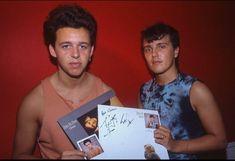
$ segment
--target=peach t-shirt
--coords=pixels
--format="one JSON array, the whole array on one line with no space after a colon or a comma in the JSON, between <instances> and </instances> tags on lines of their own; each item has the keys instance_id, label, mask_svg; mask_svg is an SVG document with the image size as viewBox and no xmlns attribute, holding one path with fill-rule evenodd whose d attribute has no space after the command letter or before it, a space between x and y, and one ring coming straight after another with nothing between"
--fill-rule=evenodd
<instances>
[{"instance_id":1,"label":"peach t-shirt","mask_svg":"<svg viewBox=\"0 0 235 161\"><path fill-rule=\"evenodd\" d=\"M44 103L43 119L40 134L38 139L39 149L40 147L40 152L43 158L54 159L60 159L61 153L66 150L73 150L74 148L72 144L67 137L57 122L58 119L63 116L70 112L71 112L71 108L67 102L60 96L59 95L53 87L49 80L49 78L45 78L47 79L42 80L43 95ZM92 91L91 91L89 96L78 105L77 108L89 101L102 94L107 91L104 88L104 82L99 78L91 74L87 73L90 77L92 77L93 82L92 87L93 85Z\"/></svg>"}]
</instances>

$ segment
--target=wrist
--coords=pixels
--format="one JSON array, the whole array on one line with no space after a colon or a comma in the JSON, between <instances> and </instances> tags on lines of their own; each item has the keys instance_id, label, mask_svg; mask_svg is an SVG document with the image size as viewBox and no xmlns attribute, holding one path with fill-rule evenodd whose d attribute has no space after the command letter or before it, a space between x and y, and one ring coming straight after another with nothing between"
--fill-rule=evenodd
<instances>
[{"instance_id":1,"label":"wrist","mask_svg":"<svg viewBox=\"0 0 235 161\"><path fill-rule=\"evenodd\" d=\"M168 150L175 153L180 153L187 152L189 147L188 146L188 142L186 141L180 140L178 141L172 141L169 145Z\"/></svg>"}]
</instances>

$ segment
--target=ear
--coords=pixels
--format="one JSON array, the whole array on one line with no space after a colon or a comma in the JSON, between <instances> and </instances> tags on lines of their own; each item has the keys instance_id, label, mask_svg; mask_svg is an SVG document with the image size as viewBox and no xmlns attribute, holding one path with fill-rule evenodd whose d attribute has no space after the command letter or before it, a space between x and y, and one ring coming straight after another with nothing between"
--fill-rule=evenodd
<instances>
[{"instance_id":1,"label":"ear","mask_svg":"<svg viewBox=\"0 0 235 161\"><path fill-rule=\"evenodd\" d=\"M175 50L174 48L174 58L177 58L179 54L179 48L178 46Z\"/></svg>"},{"instance_id":2,"label":"ear","mask_svg":"<svg viewBox=\"0 0 235 161\"><path fill-rule=\"evenodd\" d=\"M174 58L177 58L179 55L180 48L178 47L174 49Z\"/></svg>"},{"instance_id":3,"label":"ear","mask_svg":"<svg viewBox=\"0 0 235 161\"><path fill-rule=\"evenodd\" d=\"M94 50L94 46L91 47L90 56L89 57L91 58L93 54Z\"/></svg>"},{"instance_id":4,"label":"ear","mask_svg":"<svg viewBox=\"0 0 235 161\"><path fill-rule=\"evenodd\" d=\"M53 46L50 44L49 47L49 51L51 56L56 58L57 56Z\"/></svg>"}]
</instances>

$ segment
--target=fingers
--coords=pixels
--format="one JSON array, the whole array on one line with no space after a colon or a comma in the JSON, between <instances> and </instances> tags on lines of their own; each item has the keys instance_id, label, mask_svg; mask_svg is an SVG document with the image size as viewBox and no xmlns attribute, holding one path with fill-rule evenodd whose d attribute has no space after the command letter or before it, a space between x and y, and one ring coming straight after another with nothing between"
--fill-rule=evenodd
<instances>
[{"instance_id":1,"label":"fingers","mask_svg":"<svg viewBox=\"0 0 235 161\"><path fill-rule=\"evenodd\" d=\"M154 133L154 138L157 139L161 139L161 140L166 138L167 134L162 132L157 131L157 132Z\"/></svg>"},{"instance_id":2,"label":"fingers","mask_svg":"<svg viewBox=\"0 0 235 161\"><path fill-rule=\"evenodd\" d=\"M157 139L163 139L171 135L169 134L171 133L169 129L165 127L161 126L159 126L154 132L154 137Z\"/></svg>"},{"instance_id":3,"label":"fingers","mask_svg":"<svg viewBox=\"0 0 235 161\"><path fill-rule=\"evenodd\" d=\"M61 156L61 159L83 159L87 156L86 155L83 151L77 150L70 150L68 151L64 151Z\"/></svg>"},{"instance_id":4,"label":"fingers","mask_svg":"<svg viewBox=\"0 0 235 161\"><path fill-rule=\"evenodd\" d=\"M167 128L163 126L158 126L157 130L163 131L169 133L170 133L170 129Z\"/></svg>"},{"instance_id":5,"label":"fingers","mask_svg":"<svg viewBox=\"0 0 235 161\"><path fill-rule=\"evenodd\" d=\"M171 132L168 128L161 126L160 126L155 130L154 131L154 138L156 143L163 145L164 145L166 148L169 142L172 138L171 137Z\"/></svg>"}]
</instances>

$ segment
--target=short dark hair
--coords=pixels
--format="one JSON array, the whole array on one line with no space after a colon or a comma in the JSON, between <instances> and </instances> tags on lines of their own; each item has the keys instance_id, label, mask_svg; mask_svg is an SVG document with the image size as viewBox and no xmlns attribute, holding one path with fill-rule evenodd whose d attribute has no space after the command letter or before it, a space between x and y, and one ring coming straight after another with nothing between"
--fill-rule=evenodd
<instances>
[{"instance_id":1,"label":"short dark hair","mask_svg":"<svg viewBox=\"0 0 235 161\"><path fill-rule=\"evenodd\" d=\"M83 143L85 146L87 142L90 142L91 144L91 140L90 139L86 139Z\"/></svg>"},{"instance_id":2,"label":"short dark hair","mask_svg":"<svg viewBox=\"0 0 235 161\"><path fill-rule=\"evenodd\" d=\"M61 28L65 27L80 28L82 27L88 30L89 32L90 37L91 45L95 45L97 32L97 24L95 18L86 10L78 5L73 3L73 4L60 5L58 6L50 12L45 22L44 23L43 28L44 42L46 46L52 45L53 46L55 45L56 37L56 31Z\"/></svg>"},{"instance_id":3,"label":"short dark hair","mask_svg":"<svg viewBox=\"0 0 235 161\"><path fill-rule=\"evenodd\" d=\"M141 36L142 50L143 48L143 41L146 40L147 42L151 42L155 40L158 40L162 38L166 35L169 35L170 37L170 41L171 41L174 48L175 48L179 47L180 43L179 34L177 30L171 26L161 22L160 23L156 23L153 25L148 27L141 32Z\"/></svg>"}]
</instances>

